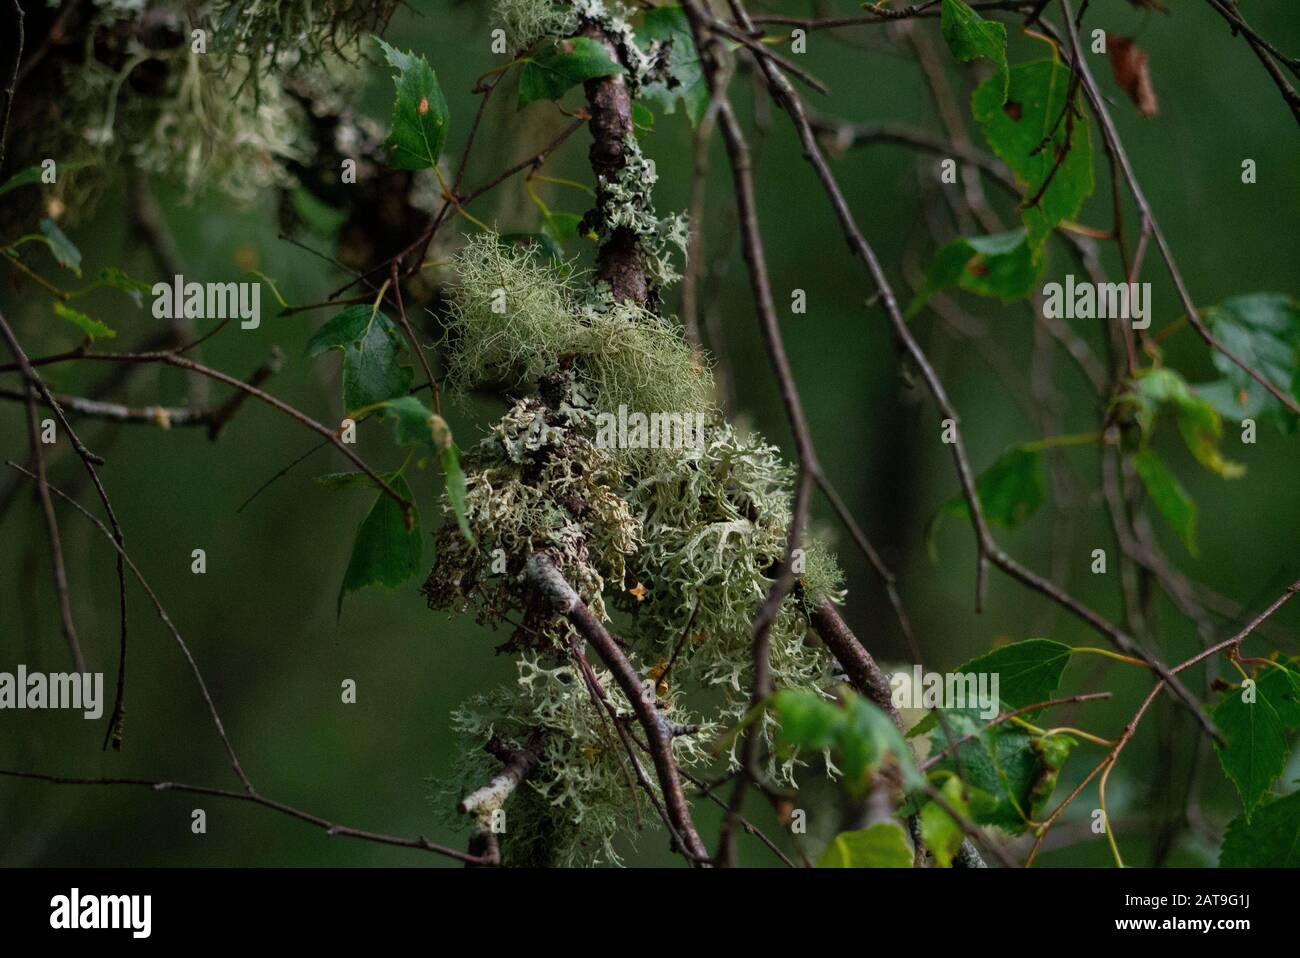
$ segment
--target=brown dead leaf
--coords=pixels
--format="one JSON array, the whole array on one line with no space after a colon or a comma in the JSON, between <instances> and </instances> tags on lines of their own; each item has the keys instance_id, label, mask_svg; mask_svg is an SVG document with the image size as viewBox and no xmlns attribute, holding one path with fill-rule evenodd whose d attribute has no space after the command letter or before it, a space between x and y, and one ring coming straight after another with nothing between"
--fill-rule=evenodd
<instances>
[{"instance_id":1,"label":"brown dead leaf","mask_svg":"<svg viewBox=\"0 0 1300 958\"><path fill-rule=\"evenodd\" d=\"M1129 37L1107 35L1107 51L1115 80L1126 92L1142 116L1150 118L1158 113L1158 100L1152 83L1148 62L1148 55Z\"/></svg>"}]
</instances>

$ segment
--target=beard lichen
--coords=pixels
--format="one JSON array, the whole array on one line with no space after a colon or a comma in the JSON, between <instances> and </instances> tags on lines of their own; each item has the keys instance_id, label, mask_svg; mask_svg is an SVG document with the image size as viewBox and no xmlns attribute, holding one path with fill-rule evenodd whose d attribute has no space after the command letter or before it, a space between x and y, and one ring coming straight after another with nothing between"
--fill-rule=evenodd
<instances>
[{"instance_id":1,"label":"beard lichen","mask_svg":"<svg viewBox=\"0 0 1300 958\"><path fill-rule=\"evenodd\" d=\"M458 279L450 290L447 347L449 383L463 389L492 385L519 397L482 442L465 456L467 516L475 541L463 539L446 503L436 562L423 588L431 608L457 613L475 609L480 623L510 628L512 637L498 649L519 655L518 683L467 702L455 715L465 754L452 790L476 788L500 767L482 748L493 733L520 745L538 730L548 732L542 758L508 805L508 829L500 838L507 863L616 861L613 838L634 828L627 814L636 792L625 751L610 735L571 656L572 629L529 589L524 573L530 555L544 550L598 619L617 623L625 651L669 716L689 697L705 714L705 729L732 725L747 711L753 623L785 555L794 473L775 447L724 422L715 406L711 370L674 324L640 307L613 304L583 284L570 265L543 262L533 248L504 245L493 233L471 238L455 262ZM770 668L777 688L822 689L831 683L833 660L810 635L809 614L817 602L843 600L839 568L823 544L807 536L795 560L796 588L781 606L771 632ZM599 417L621 405L644 412L687 411L704 414L703 441L691 448L607 449L597 440ZM673 738L676 757L687 768L710 764L709 737L703 731ZM795 762L768 749L767 773L793 785ZM621 714L630 711L610 678L598 678ZM770 745L775 728L766 716L759 727ZM720 759L735 768L734 752Z\"/></svg>"},{"instance_id":2,"label":"beard lichen","mask_svg":"<svg viewBox=\"0 0 1300 958\"><path fill-rule=\"evenodd\" d=\"M491 14L491 25L504 31L512 52L527 49L543 39L556 39L572 35L578 28L578 15L572 3L549 0L495 0Z\"/></svg>"},{"instance_id":3,"label":"beard lichen","mask_svg":"<svg viewBox=\"0 0 1300 958\"><path fill-rule=\"evenodd\" d=\"M448 353L447 380L452 387L468 390L486 385L502 386L511 391L532 390L542 378L570 369L596 412L616 412L620 404L632 409L715 417L712 377L702 356L685 342L676 325L633 303L612 304L605 296L577 287L569 264L543 264L535 246L506 246L495 234L485 233L471 237L453 264L458 279L451 291L444 344Z\"/></svg>"}]
</instances>

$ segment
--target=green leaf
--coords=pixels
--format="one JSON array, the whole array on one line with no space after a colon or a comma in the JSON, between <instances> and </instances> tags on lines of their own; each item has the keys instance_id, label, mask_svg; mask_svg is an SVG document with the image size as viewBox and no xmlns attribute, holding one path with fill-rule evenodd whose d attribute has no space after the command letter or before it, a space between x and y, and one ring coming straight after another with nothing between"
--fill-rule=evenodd
<instances>
[{"instance_id":1,"label":"green leaf","mask_svg":"<svg viewBox=\"0 0 1300 958\"><path fill-rule=\"evenodd\" d=\"M623 73L623 68L612 59L603 44L589 37L576 37L555 41L543 47L538 53L526 58L519 80L518 109L538 100L557 100L573 87L588 80Z\"/></svg>"},{"instance_id":2,"label":"green leaf","mask_svg":"<svg viewBox=\"0 0 1300 958\"><path fill-rule=\"evenodd\" d=\"M1203 312L1203 319L1223 346L1270 381L1284 389L1300 376L1300 303L1285 294L1257 293L1232 297ZM1294 426L1295 417L1259 383L1219 350L1212 350L1211 359L1225 379L1196 388L1225 417L1236 420L1265 414L1275 418L1288 427Z\"/></svg>"},{"instance_id":3,"label":"green leaf","mask_svg":"<svg viewBox=\"0 0 1300 958\"><path fill-rule=\"evenodd\" d=\"M809 750L819 750L831 747L835 742L844 721L844 714L841 707L817 693L792 689L783 689L774 696L773 703L780 725L779 741Z\"/></svg>"},{"instance_id":4,"label":"green leaf","mask_svg":"<svg viewBox=\"0 0 1300 958\"><path fill-rule=\"evenodd\" d=\"M40 221L40 228L45 237L46 241L56 260L61 265L81 277L81 252L51 219L43 217Z\"/></svg>"},{"instance_id":5,"label":"green leaf","mask_svg":"<svg viewBox=\"0 0 1300 958\"><path fill-rule=\"evenodd\" d=\"M1042 505L1046 494L1046 485L1041 450L1015 446L1006 452L988 469L976 478L976 491L981 509L987 522L1007 528L1015 528L1031 518ZM926 535L933 554L933 538L942 517L948 515L964 518L969 517L969 507L963 495L958 494L947 501L931 521Z\"/></svg>"},{"instance_id":6,"label":"green leaf","mask_svg":"<svg viewBox=\"0 0 1300 958\"><path fill-rule=\"evenodd\" d=\"M299 187L290 192L289 197L294 214L311 230L323 236L333 237L349 216L345 211L327 203L305 188Z\"/></svg>"},{"instance_id":7,"label":"green leaf","mask_svg":"<svg viewBox=\"0 0 1300 958\"><path fill-rule=\"evenodd\" d=\"M934 856L940 867L948 867L963 843L964 835L960 824L935 802L930 801L923 806L919 814L921 838L925 846ZM969 817L970 813L965 800L961 781L955 776L950 776L939 790L948 804L962 815Z\"/></svg>"},{"instance_id":8,"label":"green leaf","mask_svg":"<svg viewBox=\"0 0 1300 958\"><path fill-rule=\"evenodd\" d=\"M1223 701L1212 710L1213 720L1225 737L1225 744L1214 744L1224 771L1237 788L1242 800L1245 818L1249 821L1255 808L1284 768L1287 755L1287 743L1283 725L1277 711L1265 692L1256 684L1254 690L1254 702L1245 701L1246 687L1229 690Z\"/></svg>"},{"instance_id":9,"label":"green leaf","mask_svg":"<svg viewBox=\"0 0 1300 958\"><path fill-rule=\"evenodd\" d=\"M373 408L382 410L384 415L395 419L395 441L399 446L425 443L432 446L434 441L434 414L420 399L414 396L407 395L377 403Z\"/></svg>"},{"instance_id":10,"label":"green leaf","mask_svg":"<svg viewBox=\"0 0 1300 958\"><path fill-rule=\"evenodd\" d=\"M323 326L308 342L305 352L310 359L332 349L343 350L343 403L345 410L354 411L405 395L409 390L413 372L398 362L405 343L394 325L383 313L367 305L357 304L346 308Z\"/></svg>"},{"instance_id":11,"label":"green leaf","mask_svg":"<svg viewBox=\"0 0 1300 958\"><path fill-rule=\"evenodd\" d=\"M826 848L819 857L816 864L818 868L910 868L913 864L913 854L902 827L893 822L880 822L861 830L840 833Z\"/></svg>"},{"instance_id":12,"label":"green leaf","mask_svg":"<svg viewBox=\"0 0 1300 958\"><path fill-rule=\"evenodd\" d=\"M870 701L845 688L841 705L828 701L820 693L785 688L773 695L772 704L781 727L778 737L778 744L816 751L830 748L835 752L846 789L853 795L861 795L869 788L873 775L886 762L895 763L909 786L921 783L920 773L916 770L911 752L901 734L888 716Z\"/></svg>"},{"instance_id":13,"label":"green leaf","mask_svg":"<svg viewBox=\"0 0 1300 958\"><path fill-rule=\"evenodd\" d=\"M1021 834L1027 829L1027 818L1037 819L1054 791L1060 769L1076 740L1064 735L1038 736L1006 721L985 729L989 722L973 709L947 709L931 733L931 754L937 754L956 742L962 742L934 768L960 775L970 790L969 807L973 821L1000 827L1012 834Z\"/></svg>"},{"instance_id":14,"label":"green leaf","mask_svg":"<svg viewBox=\"0 0 1300 958\"><path fill-rule=\"evenodd\" d=\"M1182 540L1192 557L1197 555L1196 534L1198 511L1196 504L1163 461L1154 451L1143 449L1134 454L1133 460L1135 467L1147 493L1161 514Z\"/></svg>"},{"instance_id":15,"label":"green leaf","mask_svg":"<svg viewBox=\"0 0 1300 958\"><path fill-rule=\"evenodd\" d=\"M1258 689L1274 707L1284 727L1289 731L1300 727L1300 659L1267 667L1262 671L1258 679Z\"/></svg>"},{"instance_id":16,"label":"green leaf","mask_svg":"<svg viewBox=\"0 0 1300 958\"><path fill-rule=\"evenodd\" d=\"M375 37L390 65L399 71L395 78L396 94L392 118L392 131L382 146L389 151L389 164L393 169L416 170L436 167L448 131L449 111L435 73L424 57L396 50L379 37Z\"/></svg>"},{"instance_id":17,"label":"green leaf","mask_svg":"<svg viewBox=\"0 0 1300 958\"><path fill-rule=\"evenodd\" d=\"M406 526L401 506L385 493L381 492L359 528L338 597L338 613L340 617L343 600L346 594L374 584L395 588L419 572L422 553L422 538L417 512L410 530ZM414 502L410 488L402 476L396 475L389 482L397 493L409 501Z\"/></svg>"},{"instance_id":18,"label":"green leaf","mask_svg":"<svg viewBox=\"0 0 1300 958\"><path fill-rule=\"evenodd\" d=\"M1030 639L999 647L969 661L955 671L960 674L998 674L998 693L1000 700L1013 710L1051 699L1059 686L1062 675L1072 653L1070 646L1047 639Z\"/></svg>"},{"instance_id":19,"label":"green leaf","mask_svg":"<svg viewBox=\"0 0 1300 958\"><path fill-rule=\"evenodd\" d=\"M632 106L631 118L634 124L637 128L649 131L653 129L655 118L654 113L640 101L633 101Z\"/></svg>"},{"instance_id":20,"label":"green leaf","mask_svg":"<svg viewBox=\"0 0 1300 958\"><path fill-rule=\"evenodd\" d=\"M907 309L906 318L910 318L919 312L932 296L952 285L979 295L999 298L1005 302L1024 298L1035 288L1042 273L1045 259L1035 256L1026 239L1026 231L1022 228L1005 233L981 237L959 238L942 246L930 264L924 284L917 292Z\"/></svg>"},{"instance_id":21,"label":"green leaf","mask_svg":"<svg viewBox=\"0 0 1300 958\"><path fill-rule=\"evenodd\" d=\"M130 296L138 306L142 304L144 295L152 295L152 286L130 276L121 269L114 267L108 267L101 270L99 274L100 283L123 292Z\"/></svg>"},{"instance_id":22,"label":"green leaf","mask_svg":"<svg viewBox=\"0 0 1300 958\"><path fill-rule=\"evenodd\" d=\"M1219 859L1219 867L1256 867L1291 868L1300 867L1300 792L1296 792L1260 805L1253 818L1243 815L1233 820L1226 829Z\"/></svg>"},{"instance_id":23,"label":"green leaf","mask_svg":"<svg viewBox=\"0 0 1300 958\"><path fill-rule=\"evenodd\" d=\"M541 228L541 234L562 248L564 242L579 238L578 230L583 218L580 214L565 212L551 212L546 218Z\"/></svg>"},{"instance_id":24,"label":"green leaf","mask_svg":"<svg viewBox=\"0 0 1300 958\"><path fill-rule=\"evenodd\" d=\"M1052 230L1063 220L1073 220L1094 188L1092 149L1089 121L1081 110L1074 118L1067 151L1067 131L1071 129L1065 110L1071 72L1054 57L1017 66L1009 70L1009 84L1004 87L1001 75L988 78L973 94L972 111L993 151L1010 167L1028 202L1048 183L1037 204L1021 210L1030 246L1037 256ZM1078 106L1079 98L1076 92L1073 105Z\"/></svg>"},{"instance_id":25,"label":"green leaf","mask_svg":"<svg viewBox=\"0 0 1300 958\"><path fill-rule=\"evenodd\" d=\"M53 304L54 312L59 316L70 321L85 333L92 340L99 338L111 338L116 336L116 332L105 324L56 300Z\"/></svg>"},{"instance_id":26,"label":"green leaf","mask_svg":"<svg viewBox=\"0 0 1300 958\"><path fill-rule=\"evenodd\" d=\"M459 451L454 443L449 442L439 449L439 460L443 473L447 500L464 538L472 544L475 538L468 524L466 496L467 492L466 478L460 464Z\"/></svg>"},{"instance_id":27,"label":"green leaf","mask_svg":"<svg viewBox=\"0 0 1300 958\"><path fill-rule=\"evenodd\" d=\"M710 98L709 85L698 56L689 22L680 6L662 6L647 10L642 27L637 32L638 39L644 46L657 41L668 58L667 77L644 84L640 95L657 104L668 114L673 113L678 99L682 101L691 124L696 126L707 110Z\"/></svg>"},{"instance_id":28,"label":"green leaf","mask_svg":"<svg viewBox=\"0 0 1300 958\"><path fill-rule=\"evenodd\" d=\"M1224 478L1237 478L1245 473L1245 466L1225 459L1219 448L1223 435L1222 421L1218 412L1202 397L1194 392L1176 371L1165 367L1143 370L1137 378L1137 393L1125 393L1116 401L1134 404L1137 420L1147 438L1153 433L1159 408L1173 409L1185 445L1200 464Z\"/></svg>"},{"instance_id":29,"label":"green leaf","mask_svg":"<svg viewBox=\"0 0 1300 958\"><path fill-rule=\"evenodd\" d=\"M43 168L39 165L32 165L16 173L0 184L0 196L12 190L22 186L40 181Z\"/></svg>"},{"instance_id":30,"label":"green leaf","mask_svg":"<svg viewBox=\"0 0 1300 958\"><path fill-rule=\"evenodd\" d=\"M941 14L941 32L955 58L963 62L982 57L992 60L997 68L995 80L1000 80L1003 102L1006 97L1009 84L1009 73L1006 55L1006 30L1003 24L981 18L962 0L943 0Z\"/></svg>"}]
</instances>

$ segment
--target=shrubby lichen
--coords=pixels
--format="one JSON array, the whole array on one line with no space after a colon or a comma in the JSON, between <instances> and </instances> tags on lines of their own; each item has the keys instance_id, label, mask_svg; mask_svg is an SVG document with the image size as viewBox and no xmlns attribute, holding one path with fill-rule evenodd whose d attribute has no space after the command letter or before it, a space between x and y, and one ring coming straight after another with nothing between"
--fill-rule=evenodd
<instances>
[{"instance_id":1,"label":"shrubby lichen","mask_svg":"<svg viewBox=\"0 0 1300 958\"><path fill-rule=\"evenodd\" d=\"M747 710L753 621L785 552L794 473L776 448L722 420L714 403L711 371L672 323L636 306L618 305L588 287L569 264L543 262L533 248L504 245L493 233L471 238L454 263L458 278L451 290L447 341L449 383L465 389L491 383L521 397L466 459L468 520L476 540L471 545L449 520L439 534L437 561L424 587L431 607L454 611L476 608L480 621L513 630L502 649L522 654L520 687L467 703L455 718L470 762L460 770L470 788L490 778L499 764L481 749L488 736L507 728L516 742L537 728L566 729L540 762L530 792L513 806L503 854L515 861L538 860L540 849L564 862L613 857L610 836L631 826L626 816L632 790L622 749L611 749L575 710L587 690L565 686L576 677L566 654L572 631L531 593L522 574L530 554L544 549L598 618L617 621L629 656L668 709L696 693L709 703L708 722L730 726ZM832 660L810 635L809 614L816 602L843 598L835 557L813 539L797 559L797 587L780 609L771 633L770 663L777 687L822 688L831 682ZM597 414L621 404L643 412L701 410L709 417L702 446L640 453L597 446ZM697 735L676 738L682 761L704 762L706 743ZM768 771L793 783L794 760L771 751ZM762 730L771 741L772 718L764 716Z\"/></svg>"},{"instance_id":2,"label":"shrubby lichen","mask_svg":"<svg viewBox=\"0 0 1300 958\"><path fill-rule=\"evenodd\" d=\"M608 671L594 665L594 676L610 707L599 704L576 665L552 655L524 654L517 661L517 683L471 699L452 714L452 724L468 744L457 762L456 772L437 798L442 810L454 808L461 797L491 779L501 765L481 747L495 735L510 748L523 748L540 731L540 758L536 772L521 785L506 807L506 828L500 835L503 858L513 864L570 866L620 862L614 843L621 836L634 836L639 824L656 816L645 795L637 791L624 746L612 723L628 721L633 709ZM673 757L682 769L698 768L708 763L707 745L718 728L706 723L694 735L680 735L673 739ZM664 719L685 726L693 722L675 693L659 700ZM652 774L646 773L658 797Z\"/></svg>"}]
</instances>

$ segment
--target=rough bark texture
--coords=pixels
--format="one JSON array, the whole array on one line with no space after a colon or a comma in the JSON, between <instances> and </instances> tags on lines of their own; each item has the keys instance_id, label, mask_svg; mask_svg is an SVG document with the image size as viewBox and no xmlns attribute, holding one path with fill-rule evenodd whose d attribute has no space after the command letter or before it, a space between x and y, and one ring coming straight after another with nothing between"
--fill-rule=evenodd
<instances>
[{"instance_id":1,"label":"rough bark texture","mask_svg":"<svg viewBox=\"0 0 1300 958\"><path fill-rule=\"evenodd\" d=\"M586 81L585 90L591 114L590 127L593 139L589 152L590 163L597 178L596 214L599 220L595 225L603 227L609 196L602 184L616 180L626 163L625 142L632 132L632 97L622 74ZM597 277L609 284L616 302L630 301L644 306L648 298L648 289L639 241L634 233L624 226L614 230L598 252L596 267ZM590 23L580 33L602 44L615 62L621 62L616 48L598 24Z\"/></svg>"}]
</instances>

